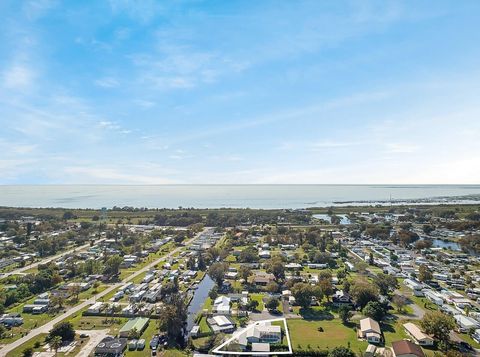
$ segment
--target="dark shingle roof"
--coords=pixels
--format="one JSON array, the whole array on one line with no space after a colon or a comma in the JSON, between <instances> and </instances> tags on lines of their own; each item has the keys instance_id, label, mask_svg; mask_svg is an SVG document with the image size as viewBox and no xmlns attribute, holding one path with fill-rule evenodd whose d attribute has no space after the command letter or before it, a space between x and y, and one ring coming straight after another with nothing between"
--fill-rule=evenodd
<instances>
[{"instance_id":1,"label":"dark shingle roof","mask_svg":"<svg viewBox=\"0 0 480 357\"><path fill-rule=\"evenodd\" d=\"M405 340L400 340L402 341L397 341L392 343L392 347L395 356L403 355L407 354L411 354L415 355L419 357L425 357L425 355L421 347L409 341Z\"/></svg>"}]
</instances>

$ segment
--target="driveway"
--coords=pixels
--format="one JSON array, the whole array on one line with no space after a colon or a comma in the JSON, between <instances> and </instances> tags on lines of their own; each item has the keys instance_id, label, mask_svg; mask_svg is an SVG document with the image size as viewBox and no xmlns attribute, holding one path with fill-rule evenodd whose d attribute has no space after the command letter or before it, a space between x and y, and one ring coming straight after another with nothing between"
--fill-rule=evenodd
<instances>
[{"instance_id":1,"label":"driveway","mask_svg":"<svg viewBox=\"0 0 480 357\"><path fill-rule=\"evenodd\" d=\"M84 333L88 335L89 335L89 339L87 343L86 344L82 346L81 351L75 356L78 357L89 357L91 353L92 353L94 349L104 337L106 337L109 331L108 329L103 329L105 330L94 330L82 331L80 330L76 333L80 334Z\"/></svg>"}]
</instances>

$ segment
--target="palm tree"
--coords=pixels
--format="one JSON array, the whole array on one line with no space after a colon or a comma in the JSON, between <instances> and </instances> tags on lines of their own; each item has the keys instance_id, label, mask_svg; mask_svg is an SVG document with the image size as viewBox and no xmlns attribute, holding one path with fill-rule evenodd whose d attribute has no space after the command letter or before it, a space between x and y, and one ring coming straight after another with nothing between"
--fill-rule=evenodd
<instances>
[{"instance_id":1,"label":"palm tree","mask_svg":"<svg viewBox=\"0 0 480 357\"><path fill-rule=\"evenodd\" d=\"M51 348L55 350L55 357L57 354L58 350L62 345L62 338L59 336L55 336L50 340L49 344Z\"/></svg>"}]
</instances>

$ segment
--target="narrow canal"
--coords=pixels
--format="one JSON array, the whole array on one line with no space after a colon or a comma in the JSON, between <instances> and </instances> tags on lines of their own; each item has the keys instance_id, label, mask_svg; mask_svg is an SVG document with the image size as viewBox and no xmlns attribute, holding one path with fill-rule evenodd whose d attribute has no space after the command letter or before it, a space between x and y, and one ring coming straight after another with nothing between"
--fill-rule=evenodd
<instances>
[{"instance_id":1,"label":"narrow canal","mask_svg":"<svg viewBox=\"0 0 480 357\"><path fill-rule=\"evenodd\" d=\"M197 289L195 291L192 299L188 307L187 328L187 332L188 334L195 323L195 318L202 308L206 300L211 289L216 283L207 275L206 275L199 284Z\"/></svg>"}]
</instances>

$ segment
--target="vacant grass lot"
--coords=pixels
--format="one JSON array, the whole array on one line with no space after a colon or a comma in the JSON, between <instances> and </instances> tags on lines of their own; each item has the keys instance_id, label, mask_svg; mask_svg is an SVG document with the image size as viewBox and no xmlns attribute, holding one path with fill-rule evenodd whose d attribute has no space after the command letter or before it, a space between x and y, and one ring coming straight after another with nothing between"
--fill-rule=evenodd
<instances>
[{"instance_id":1,"label":"vacant grass lot","mask_svg":"<svg viewBox=\"0 0 480 357\"><path fill-rule=\"evenodd\" d=\"M263 299L264 295L262 294L250 294L250 299L253 300L258 301L259 304L257 308L258 311L263 311L264 307Z\"/></svg>"},{"instance_id":2,"label":"vacant grass lot","mask_svg":"<svg viewBox=\"0 0 480 357\"><path fill-rule=\"evenodd\" d=\"M120 329L128 320L128 318L110 318L95 316L82 316L80 312L69 320L74 326L75 329L82 330L90 330L109 329L111 335L116 335Z\"/></svg>"},{"instance_id":3,"label":"vacant grass lot","mask_svg":"<svg viewBox=\"0 0 480 357\"><path fill-rule=\"evenodd\" d=\"M333 320L329 321L308 321L301 319L288 319L287 322L292 342L293 350L304 349L308 349L309 345L313 349L325 350L340 346L350 347L356 354L360 351L364 352L368 344L367 342L359 341L353 328L345 326L338 321ZM323 328L323 332L318 331L319 326Z\"/></svg>"}]
</instances>

